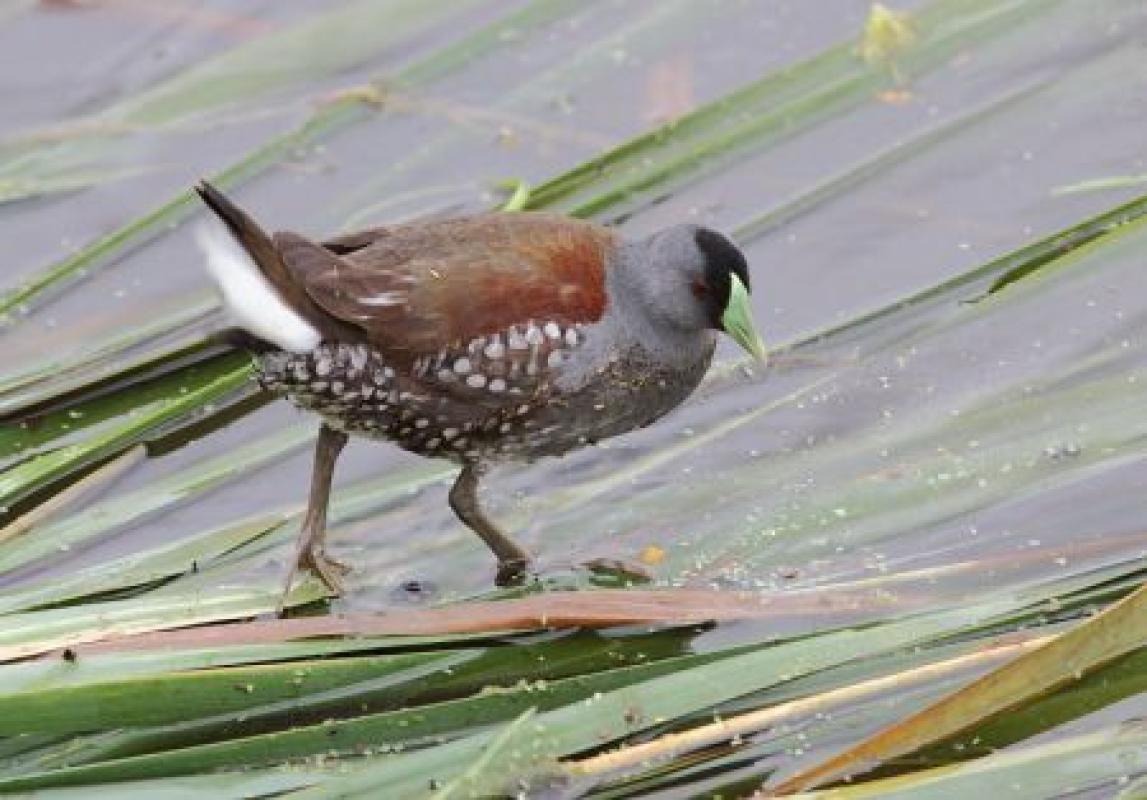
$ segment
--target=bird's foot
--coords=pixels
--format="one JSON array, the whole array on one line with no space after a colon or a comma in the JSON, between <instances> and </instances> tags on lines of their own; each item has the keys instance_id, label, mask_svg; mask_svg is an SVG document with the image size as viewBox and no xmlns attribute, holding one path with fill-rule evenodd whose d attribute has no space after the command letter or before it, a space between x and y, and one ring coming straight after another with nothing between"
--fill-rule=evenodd
<instances>
[{"instance_id":1,"label":"bird's foot","mask_svg":"<svg viewBox=\"0 0 1147 800\"><path fill-rule=\"evenodd\" d=\"M334 596L341 596L344 592L342 577L352 572L350 566L326 554L324 550L317 548L304 548L299 555L296 570L310 570L319 578Z\"/></svg>"},{"instance_id":2,"label":"bird's foot","mask_svg":"<svg viewBox=\"0 0 1147 800\"><path fill-rule=\"evenodd\" d=\"M299 550L286 580L276 611L277 616L283 617L295 575L301 571L309 571L315 574L327 588L331 596L340 597L344 592L341 578L350 572L351 568L346 564L329 556L320 548L308 545Z\"/></svg>"},{"instance_id":3,"label":"bird's foot","mask_svg":"<svg viewBox=\"0 0 1147 800\"><path fill-rule=\"evenodd\" d=\"M604 558L596 558L582 564L583 568L590 572L596 578L603 578L612 582L619 581L626 584L637 583L648 583L654 580L654 574L643 565L622 559Z\"/></svg>"},{"instance_id":4,"label":"bird's foot","mask_svg":"<svg viewBox=\"0 0 1147 800\"><path fill-rule=\"evenodd\" d=\"M525 582L530 572L531 562L525 559L499 561L495 582L498 587L505 587L520 586Z\"/></svg>"}]
</instances>

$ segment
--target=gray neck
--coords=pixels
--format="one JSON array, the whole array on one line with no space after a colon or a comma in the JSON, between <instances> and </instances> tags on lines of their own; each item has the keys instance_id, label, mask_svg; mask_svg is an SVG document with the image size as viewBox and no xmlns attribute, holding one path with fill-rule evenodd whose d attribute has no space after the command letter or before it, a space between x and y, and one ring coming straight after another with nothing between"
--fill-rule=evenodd
<instances>
[{"instance_id":1,"label":"gray neck","mask_svg":"<svg viewBox=\"0 0 1147 800\"><path fill-rule=\"evenodd\" d=\"M639 346L655 359L664 363L690 369L703 362L707 364L716 346L717 333L711 329L681 325L673 315L664 312L668 302L688 291L687 287L669 283L682 280L679 274L656 268L651 262L649 240L625 243L620 246L607 270L607 296L610 300L605 314L607 326L614 328L617 341Z\"/></svg>"}]
</instances>

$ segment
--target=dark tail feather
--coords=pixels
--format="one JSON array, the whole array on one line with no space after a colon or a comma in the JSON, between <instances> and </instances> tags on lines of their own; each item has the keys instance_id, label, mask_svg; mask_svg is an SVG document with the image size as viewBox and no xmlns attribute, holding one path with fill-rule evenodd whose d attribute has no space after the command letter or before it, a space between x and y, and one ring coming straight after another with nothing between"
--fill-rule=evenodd
<instances>
[{"instance_id":1,"label":"dark tail feather","mask_svg":"<svg viewBox=\"0 0 1147 800\"><path fill-rule=\"evenodd\" d=\"M251 257L263 275L286 304L319 330L328 334L337 333L333 328L341 327L320 310L295 280L287 268L273 240L250 215L234 203L229 198L206 181L200 181L194 188L201 199L224 223L233 236Z\"/></svg>"},{"instance_id":2,"label":"dark tail feather","mask_svg":"<svg viewBox=\"0 0 1147 800\"><path fill-rule=\"evenodd\" d=\"M201 199L224 223L234 237L250 255L264 276L292 307L300 311L292 296L297 290L270 237L249 214L232 202L229 198L206 181L200 181L194 188Z\"/></svg>"}]
</instances>

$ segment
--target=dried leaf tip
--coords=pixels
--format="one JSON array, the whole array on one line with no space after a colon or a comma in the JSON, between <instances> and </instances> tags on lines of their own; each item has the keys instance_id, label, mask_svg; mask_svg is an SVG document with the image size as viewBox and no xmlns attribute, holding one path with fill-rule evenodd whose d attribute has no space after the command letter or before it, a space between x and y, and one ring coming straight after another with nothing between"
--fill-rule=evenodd
<instances>
[{"instance_id":1,"label":"dried leaf tip","mask_svg":"<svg viewBox=\"0 0 1147 800\"><path fill-rule=\"evenodd\" d=\"M915 27L908 13L893 10L880 3L874 3L871 7L864 26L858 50L859 56L869 65L887 67L898 84L904 83L896 65L896 58L914 44L917 38Z\"/></svg>"}]
</instances>

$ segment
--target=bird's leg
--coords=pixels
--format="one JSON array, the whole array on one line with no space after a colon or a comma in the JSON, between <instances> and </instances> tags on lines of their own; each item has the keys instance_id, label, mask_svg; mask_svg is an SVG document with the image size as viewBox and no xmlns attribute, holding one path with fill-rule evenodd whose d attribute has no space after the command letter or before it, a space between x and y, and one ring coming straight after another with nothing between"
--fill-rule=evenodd
<instances>
[{"instance_id":1,"label":"bird's leg","mask_svg":"<svg viewBox=\"0 0 1147 800\"><path fill-rule=\"evenodd\" d=\"M520 583L524 577L530 561L529 553L485 517L478 503L477 492L481 469L476 463L466 461L449 494L449 503L458 518L479 536L496 556L499 564L496 580L497 585L504 586Z\"/></svg>"},{"instance_id":2,"label":"bird's leg","mask_svg":"<svg viewBox=\"0 0 1147 800\"><path fill-rule=\"evenodd\" d=\"M311 569L336 596L342 593L340 575L350 571L348 567L325 554L326 521L332 477L336 460L347 441L347 434L324 425L320 429L316 445L308 507L300 531L295 552L279 606L280 614L285 604L294 578L299 569Z\"/></svg>"}]
</instances>

